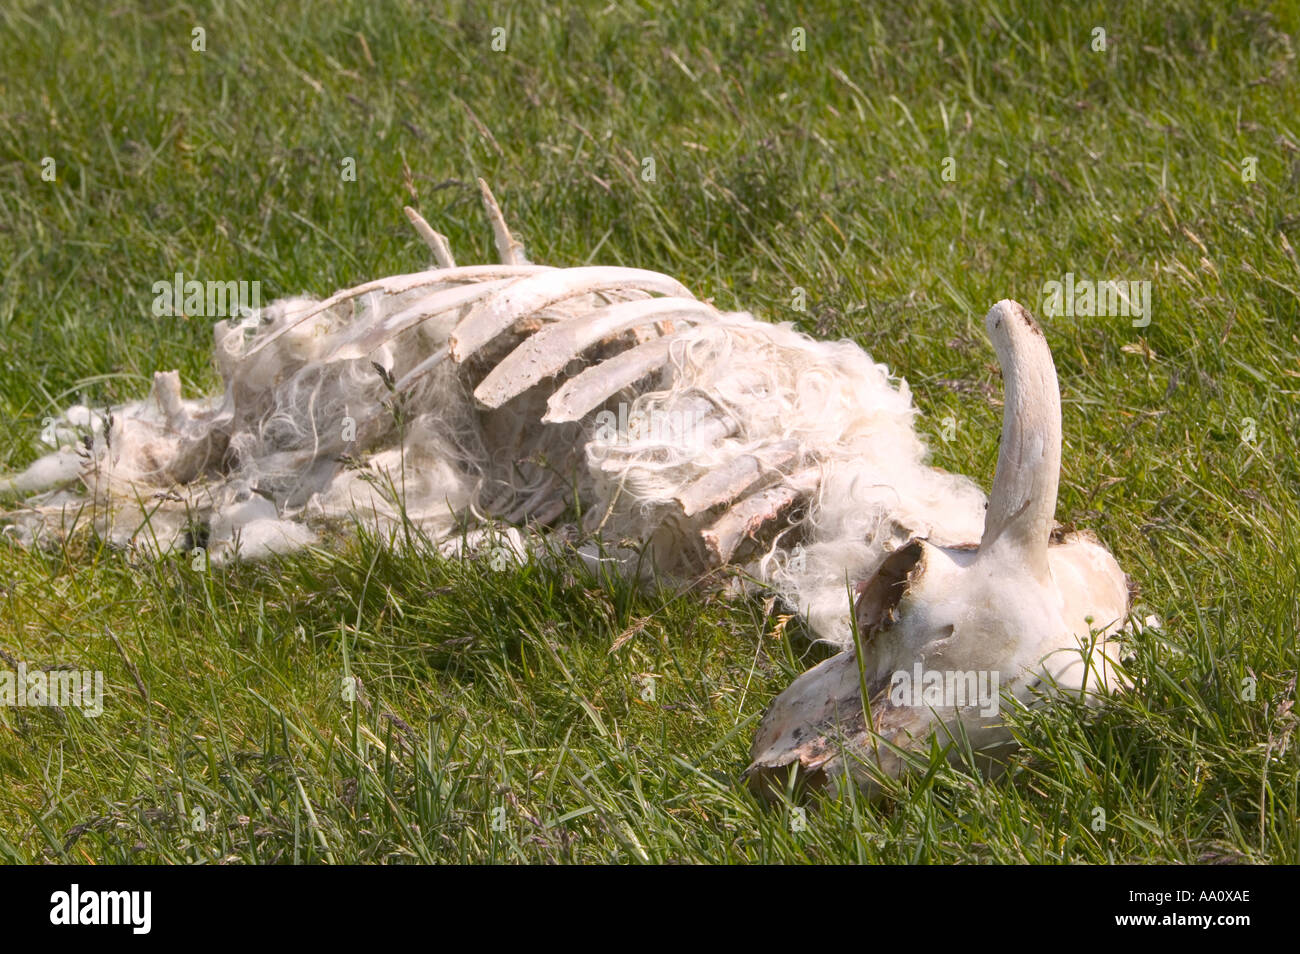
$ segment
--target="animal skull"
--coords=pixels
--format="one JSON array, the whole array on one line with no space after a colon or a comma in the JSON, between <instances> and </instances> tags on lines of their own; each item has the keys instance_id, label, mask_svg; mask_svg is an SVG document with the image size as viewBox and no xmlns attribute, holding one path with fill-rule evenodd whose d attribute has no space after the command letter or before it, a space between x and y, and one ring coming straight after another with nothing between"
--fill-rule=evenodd
<instances>
[{"instance_id":1,"label":"animal skull","mask_svg":"<svg viewBox=\"0 0 1300 954\"><path fill-rule=\"evenodd\" d=\"M941 692L933 701L890 691L913 672L957 675L943 681L944 687L978 685L978 674L996 674L990 682L1026 704L1040 687L1093 699L1124 684L1114 668L1112 636L1128 614L1127 579L1109 552L1091 535L1053 533L1061 449L1060 401L1055 371L1044 335L1025 308L1007 299L991 308L985 324L1003 367L1006 396L999 457L982 536L977 546L943 547L913 536L887 554L873 576L857 583L856 620L861 646L836 655L803 674L773 702L753 742L750 778L763 791L782 784L789 766L797 766L817 784L839 785L849 778L873 795L879 791L880 773L896 777L906 768L905 753L927 747L932 736L951 746L954 759L967 744L991 769L1012 740L1009 730L982 701Z\"/></svg>"}]
</instances>

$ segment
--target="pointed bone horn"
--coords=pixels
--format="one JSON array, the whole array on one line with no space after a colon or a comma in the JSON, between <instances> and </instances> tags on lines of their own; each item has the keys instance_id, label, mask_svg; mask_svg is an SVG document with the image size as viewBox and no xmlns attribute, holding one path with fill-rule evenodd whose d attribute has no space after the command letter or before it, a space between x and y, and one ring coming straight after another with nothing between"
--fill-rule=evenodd
<instances>
[{"instance_id":1,"label":"pointed bone horn","mask_svg":"<svg viewBox=\"0 0 1300 954\"><path fill-rule=\"evenodd\" d=\"M979 550L981 557L991 554L1023 563L1035 577L1045 582L1049 579L1047 553L1057 495L1061 456L1061 415L1059 389L1053 361L1043 333L1027 310L1012 300L1003 300L994 305L986 317L986 329L997 353L1003 372L1005 395L1004 415L998 460Z\"/></svg>"}]
</instances>

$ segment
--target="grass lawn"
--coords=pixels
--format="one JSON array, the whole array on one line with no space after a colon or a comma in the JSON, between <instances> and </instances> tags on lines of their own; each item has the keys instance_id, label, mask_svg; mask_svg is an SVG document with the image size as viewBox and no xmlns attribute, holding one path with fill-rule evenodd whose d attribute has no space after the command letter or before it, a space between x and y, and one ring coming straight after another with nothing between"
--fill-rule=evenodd
<instances>
[{"instance_id":1,"label":"grass lawn","mask_svg":"<svg viewBox=\"0 0 1300 954\"><path fill-rule=\"evenodd\" d=\"M878 807L851 799L763 809L740 782L755 725L772 696L823 654L780 605L676 581L638 588L567 565L498 569L352 536L274 563L194 570L187 556L140 563L87 539L45 554L0 545L0 668L68 666L106 674L104 714L0 706L0 857L15 862L380 862L429 861L1300 862L1300 743L1293 738L1300 614L1300 262L1300 5L1149 2L1069 5L1029 0L858 5L770 0L744 12L722 3L496 3L5 0L0 18L0 472L34 460L43 418L78 399L99 407L145 395L155 369L179 368L187 394L214 389L210 319L153 316L154 282L185 278L261 281L262 298L314 294L425 266L430 256L400 211L414 204L467 264L496 259L472 183L486 177L534 262L628 264L672 274L701 296L827 337L851 336L911 384L936 465L991 481L1001 418L1001 382L981 321L992 301L1013 296L1041 315L1062 382L1065 440L1058 520L1097 531L1140 588L1138 616L1159 618L1132 638L1134 692L1097 712L1063 704L1013 716L1024 744L1010 771L992 782L938 760ZM1065 277L1151 281L1151 319L1043 315L1044 284Z\"/></svg>"}]
</instances>

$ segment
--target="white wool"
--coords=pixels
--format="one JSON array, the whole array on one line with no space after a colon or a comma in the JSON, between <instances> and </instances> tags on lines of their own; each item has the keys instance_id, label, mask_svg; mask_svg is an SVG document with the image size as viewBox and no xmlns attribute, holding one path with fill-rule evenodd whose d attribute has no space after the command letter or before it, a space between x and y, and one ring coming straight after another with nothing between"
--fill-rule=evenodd
<instances>
[{"instance_id":1,"label":"white wool","mask_svg":"<svg viewBox=\"0 0 1300 954\"><path fill-rule=\"evenodd\" d=\"M818 637L841 646L850 643L846 584L868 577L903 532L950 544L979 540L985 497L971 481L927 466L908 387L851 341L818 342L792 329L733 312L675 330L667 363L634 389L621 391L580 423L541 423L555 380L546 380L493 411L475 404L472 386L528 332L546 323L578 318L612 302L647 297L633 288L545 303L501 342L494 342L464 365L441 359L458 324L500 297L415 318L456 284L434 278L419 286L320 303L310 298L285 299L242 321L216 323L213 356L224 387L200 402L182 399L176 373L158 374L149 398L112 409L107 429L83 406L70 407L55 425L59 444L81 446L52 453L0 488L23 493L50 490L8 516L18 540L41 542L63 533L76 506L88 506L96 530L118 545L159 553L203 544L216 562L291 551L317 542L320 528L359 520L393 537L410 525L457 552L465 525L489 518L551 522L579 508L615 554L627 538L649 541L657 568L667 573L698 573L710 560L700 538L726 507L687 516L675 499L693 480L779 441L794 442L798 454L745 491L821 478L811 498L734 555L808 619ZM569 368L571 373L654 336L642 330L603 343ZM399 397L392 385L428 362L434 367ZM80 474L83 493L77 497L51 490Z\"/></svg>"},{"instance_id":2,"label":"white wool","mask_svg":"<svg viewBox=\"0 0 1300 954\"><path fill-rule=\"evenodd\" d=\"M317 537L309 528L291 520L281 520L270 516L244 522L234 534L211 544L210 553L213 562L219 564L236 558L247 560L263 559L273 554L289 553L317 542Z\"/></svg>"},{"instance_id":3,"label":"white wool","mask_svg":"<svg viewBox=\"0 0 1300 954\"><path fill-rule=\"evenodd\" d=\"M736 420L735 435L712 446L697 446L689 433L665 445L662 431L641 443L590 442L587 454L640 504L630 512L642 536L652 532L683 485L725 461L778 440L793 438L822 469L822 485L801 521L802 541L794 544L777 543L759 564L759 574L799 611L822 639L844 647L850 643L848 584L868 578L893 541L894 525L900 524L939 543L978 542L982 530L985 496L972 481L927 466L925 448L913 427L915 413L905 381L895 381L854 342L818 342L784 325L765 324L743 314L730 314L719 325L700 328L674 350L668 387L639 396L633 406L651 420L690 393L707 393Z\"/></svg>"},{"instance_id":4,"label":"white wool","mask_svg":"<svg viewBox=\"0 0 1300 954\"><path fill-rule=\"evenodd\" d=\"M58 451L44 456L36 461L25 472L13 476L0 478L0 492L33 493L52 487L58 487L75 482L80 475L83 465L83 461L75 446L69 445L60 447Z\"/></svg>"}]
</instances>

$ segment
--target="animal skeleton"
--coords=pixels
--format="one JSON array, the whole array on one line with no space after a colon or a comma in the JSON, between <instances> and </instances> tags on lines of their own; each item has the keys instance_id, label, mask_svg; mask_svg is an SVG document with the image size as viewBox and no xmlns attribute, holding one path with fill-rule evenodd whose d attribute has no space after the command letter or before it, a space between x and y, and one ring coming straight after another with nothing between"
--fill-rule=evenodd
<instances>
[{"instance_id":1,"label":"animal skeleton","mask_svg":"<svg viewBox=\"0 0 1300 954\"><path fill-rule=\"evenodd\" d=\"M717 310L665 275L633 268L549 268L528 263L485 183L480 183L502 265L456 266L446 241L409 207L406 213L435 256L437 268L368 282L323 299L285 299L242 321L216 323L214 355L224 389L206 400L183 399L177 372L156 373L151 397L97 416L81 405L68 409L53 428L58 449L0 486L30 496L6 531L29 544L57 535L86 507L98 531L116 544L161 553L203 540L213 560L252 558L313 544L321 528L358 518L390 533L413 526L453 551L468 519L549 524L581 508L584 524L611 544L585 552L630 561L637 553L616 541L644 540L659 571L686 575L726 563L741 564L803 614L817 636L842 651L797 679L773 704L754 742L752 779L773 779L794 765L834 785L849 777L870 790L877 773L901 773L906 751L965 735L977 751L991 753L1011 740L1006 728L971 705L892 706L889 677L919 661L932 669L996 671L1013 696L1028 701L1039 686L1091 696L1120 684L1107 652L1128 608L1125 577L1107 551L1087 534L1054 534L1053 520L1060 460L1060 406L1055 373L1043 334L1019 304L995 304L986 322L1006 377L1005 417L997 471L988 503L974 482L927 466L907 386L851 342L817 342L784 325Z\"/></svg>"}]
</instances>

